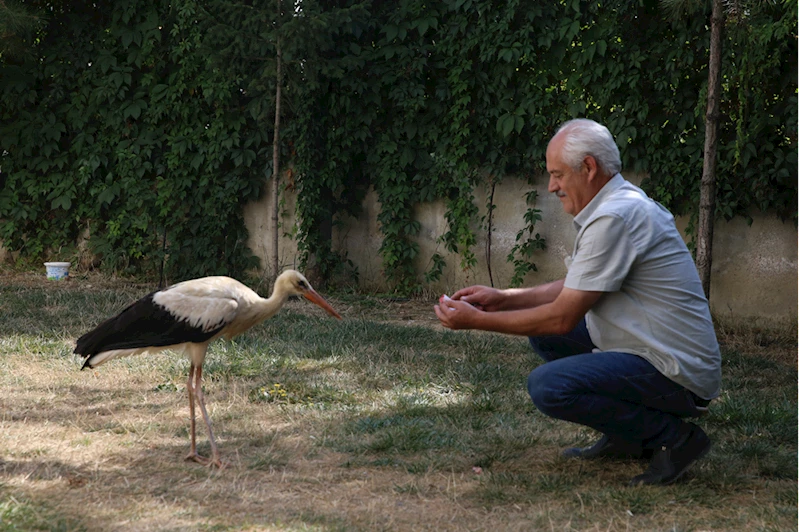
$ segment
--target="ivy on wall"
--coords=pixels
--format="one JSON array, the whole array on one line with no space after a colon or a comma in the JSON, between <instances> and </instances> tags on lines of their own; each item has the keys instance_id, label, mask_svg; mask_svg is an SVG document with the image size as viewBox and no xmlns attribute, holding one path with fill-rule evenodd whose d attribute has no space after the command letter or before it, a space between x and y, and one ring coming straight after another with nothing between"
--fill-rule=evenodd
<instances>
[{"instance_id":1,"label":"ivy on wall","mask_svg":"<svg viewBox=\"0 0 799 532\"><path fill-rule=\"evenodd\" d=\"M32 258L47 258L55 251L74 244L79 231L88 228L92 250L101 256L105 266L130 273L157 271L163 260L172 278L241 271L256 264L247 247L241 207L259 193L263 175L253 164L266 145L256 123L240 112L242 98L236 80L223 76L202 52L202 28L197 22L198 10L192 2L151 2L132 0L105 5L59 3L36 47L39 57L20 64L4 64L0 127L1 167L6 177L0 196L0 236L5 246Z\"/></svg>"},{"instance_id":2,"label":"ivy on wall","mask_svg":"<svg viewBox=\"0 0 799 532\"><path fill-rule=\"evenodd\" d=\"M286 68L282 155L293 161L298 198L298 243L304 263L328 279L347 259L333 252L331 228L343 216L357 214L366 191L372 186L380 201L381 254L386 276L398 292L410 292L442 275L444 258L436 254L420 273L414 205L445 198L447 229L439 238L445 249L459 254L459 268L474 267L476 232L488 229L474 201L475 188L495 186L506 175L534 176L543 171L545 146L559 124L574 116L588 116L606 124L619 141L625 169L648 174L643 187L675 212L688 215L696 210L702 153L708 38L707 18L668 19L654 0L532 2L473 0L376 2L303 0L299 10L277 18L273 2L210 2L125 0L108 4L24 2L32 8L54 7L39 41L31 43L37 59L19 64L0 57L0 164L6 184L0 192L0 236L4 245L34 259L74 242L81 229L90 228L90 245L108 267L135 273L153 272L164 260L171 278L216 273L239 275L256 264L247 246L241 207L260 193L265 176L271 176L275 41L280 36ZM724 91L719 152L718 215L748 217L754 207L796 221L796 0L762 4L756 10L728 21L723 61ZM544 246L545 224L535 206L536 189L531 191L528 213L520 213L518 245L509 257L520 284Z\"/></svg>"}]
</instances>

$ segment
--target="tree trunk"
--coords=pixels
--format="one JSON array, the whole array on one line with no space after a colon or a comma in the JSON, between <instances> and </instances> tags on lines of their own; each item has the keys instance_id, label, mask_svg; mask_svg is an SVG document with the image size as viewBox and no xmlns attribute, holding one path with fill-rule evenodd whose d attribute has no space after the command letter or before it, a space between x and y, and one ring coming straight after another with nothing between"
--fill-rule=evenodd
<instances>
[{"instance_id":1,"label":"tree trunk","mask_svg":"<svg viewBox=\"0 0 799 532\"><path fill-rule=\"evenodd\" d=\"M724 19L722 0L712 0L712 6L707 108L705 124L705 137L703 171L700 188L700 198L696 253L696 263L705 296L709 299L710 295L713 232L715 215L717 132L719 117L719 103L721 94L721 60L722 34Z\"/></svg>"},{"instance_id":2,"label":"tree trunk","mask_svg":"<svg viewBox=\"0 0 799 532\"><path fill-rule=\"evenodd\" d=\"M281 106L282 68L282 55L280 38L278 36L276 47L277 51L276 64L276 73L275 116L273 142L273 196L272 217L271 215L273 229L272 240L272 257L271 272L273 285L279 273L279 259L278 255L279 233L279 194L280 190L279 141ZM280 16L280 0L278 0L278 16Z\"/></svg>"}]
</instances>

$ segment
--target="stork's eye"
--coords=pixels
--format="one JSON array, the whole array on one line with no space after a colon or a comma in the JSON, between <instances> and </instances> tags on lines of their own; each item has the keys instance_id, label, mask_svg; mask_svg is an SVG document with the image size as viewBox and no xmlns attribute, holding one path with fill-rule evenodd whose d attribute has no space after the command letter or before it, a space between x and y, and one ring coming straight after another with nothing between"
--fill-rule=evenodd
<instances>
[{"instance_id":1,"label":"stork's eye","mask_svg":"<svg viewBox=\"0 0 799 532\"><path fill-rule=\"evenodd\" d=\"M298 284L299 284L300 288L304 289L308 289L309 287L307 283L303 280L300 280Z\"/></svg>"}]
</instances>

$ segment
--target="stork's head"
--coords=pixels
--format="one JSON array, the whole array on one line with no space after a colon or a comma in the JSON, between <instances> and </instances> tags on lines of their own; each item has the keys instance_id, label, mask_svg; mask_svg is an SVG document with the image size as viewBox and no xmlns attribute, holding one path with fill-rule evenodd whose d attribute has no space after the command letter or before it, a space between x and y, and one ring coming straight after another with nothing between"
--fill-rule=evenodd
<instances>
[{"instance_id":1,"label":"stork's head","mask_svg":"<svg viewBox=\"0 0 799 532\"><path fill-rule=\"evenodd\" d=\"M329 314L339 319L342 317L327 303L325 299L314 290L306 278L300 273L294 270L286 270L278 276L275 285L275 292L281 292L290 295L302 296L322 308Z\"/></svg>"}]
</instances>

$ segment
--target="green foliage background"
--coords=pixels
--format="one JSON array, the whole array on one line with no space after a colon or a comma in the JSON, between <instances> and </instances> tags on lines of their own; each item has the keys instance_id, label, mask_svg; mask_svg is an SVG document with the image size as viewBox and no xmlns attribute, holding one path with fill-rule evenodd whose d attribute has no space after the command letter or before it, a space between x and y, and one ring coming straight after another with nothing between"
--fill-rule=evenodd
<instances>
[{"instance_id":1,"label":"green foliage background","mask_svg":"<svg viewBox=\"0 0 799 532\"><path fill-rule=\"evenodd\" d=\"M534 176L542 171L547 140L563 120L582 115L604 122L619 140L625 169L650 175L643 187L679 215L696 211L702 164L709 12L676 18L663 12L655 0L563 1L304 1L278 15L276 2L122 0L114 2L21 2L47 19L23 59L0 56L0 233L4 246L32 259L47 258L50 251L72 246L81 230L90 229L92 250L103 258L103 266L135 274L154 273L164 260L171 279L219 273L238 276L257 264L247 245L241 207L258 196L271 173L276 43L280 37L286 70L281 138L282 159L293 162L298 193L299 245L304 260L327 278L344 259L331 250L330 231L339 216L357 213L368 186L375 188L383 208L378 217L384 238L380 251L386 275L398 292L409 292L440 275L444 257L436 256L424 276L413 268L419 224L411 213L415 203L446 198L448 230L441 238L447 250L459 253L463 269L476 264L474 227L482 227L473 193L478 185L491 187L508 175ZM748 13L729 18L724 42L722 119L719 151L718 216L749 216L755 208L797 221L797 167L796 0L759 4ZM519 282L544 242L533 228L542 221L532 194L528 214L520 214L519 241L511 256Z\"/></svg>"}]
</instances>

